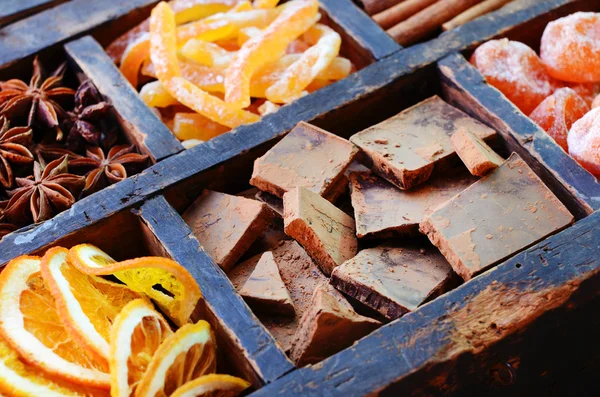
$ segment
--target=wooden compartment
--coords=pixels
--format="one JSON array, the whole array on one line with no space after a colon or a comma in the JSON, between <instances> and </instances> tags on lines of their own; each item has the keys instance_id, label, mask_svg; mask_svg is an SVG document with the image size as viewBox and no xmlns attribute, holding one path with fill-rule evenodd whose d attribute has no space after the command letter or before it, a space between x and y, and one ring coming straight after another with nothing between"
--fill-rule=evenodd
<instances>
[{"instance_id":1,"label":"wooden compartment","mask_svg":"<svg viewBox=\"0 0 600 397\"><path fill-rule=\"evenodd\" d=\"M203 297L200 301L192 318L208 320L217 336L218 358L218 372L236 375L248 380L257 388L278 378L294 367L276 347L272 338L262 326L234 290L226 277L203 250L187 226L162 196L157 196L136 207L120 211L93 225L80 229L76 232L59 238L50 245L31 254L41 255L52 246L70 247L82 243L94 244L118 260L130 259L143 256L160 256L172 259L184 266L192 275L200 286Z\"/></svg>"},{"instance_id":2,"label":"wooden compartment","mask_svg":"<svg viewBox=\"0 0 600 397\"><path fill-rule=\"evenodd\" d=\"M373 24L343 1L325 0L321 4L330 21L353 32L354 41L348 41L369 66L341 81L300 99L255 124L239 127L234 134L225 134L208 142L162 160L144 172L87 198L47 222L12 233L0 241L0 265L21 254L40 252L56 244L95 243L120 258L143 254L167 255L192 268L206 296L205 313L221 331L220 339L232 358L234 371L253 380L254 385L272 383L254 394L258 395L335 395L451 393L457 391L490 395L534 389L527 380L545 375L545 379L564 375L570 361L556 362L555 355L585 362L598 348L588 344L598 327L594 307L597 303L598 269L596 258L598 214L589 214L596 209L596 184L572 160L540 135L540 131L469 67L460 51L468 56L475 45L502 35L532 43L548 21L580 9L599 10L598 1L550 0L480 18L433 41L397 51ZM308 121L345 138L436 93L500 132L497 149L503 153L518 152L579 220L575 225L543 241L398 320L387 325L320 364L295 370L225 277L203 251L177 212L181 212L206 188L233 193L246 189L254 162L300 121ZM87 15L83 23L45 37L38 26L58 13L13 24L6 39L0 40L2 79L19 69L27 70L32 54L65 54L56 44L92 30L100 44L86 37L65 46L72 66L88 74L125 120L144 128L150 120L127 108L137 96L100 48L127 29L145 18L156 1L138 0L124 4L115 0L89 5L87 1L73 0L58 7L70 5L73 15ZM18 40L12 35L30 31L45 39L37 42ZM551 380L543 380L543 386L551 387Z\"/></svg>"},{"instance_id":3,"label":"wooden compartment","mask_svg":"<svg viewBox=\"0 0 600 397\"><path fill-rule=\"evenodd\" d=\"M69 0L23 0L16 2L11 2L7 7L3 7L2 11L0 11L0 26L3 26L12 23L36 13L52 7Z\"/></svg>"}]
</instances>

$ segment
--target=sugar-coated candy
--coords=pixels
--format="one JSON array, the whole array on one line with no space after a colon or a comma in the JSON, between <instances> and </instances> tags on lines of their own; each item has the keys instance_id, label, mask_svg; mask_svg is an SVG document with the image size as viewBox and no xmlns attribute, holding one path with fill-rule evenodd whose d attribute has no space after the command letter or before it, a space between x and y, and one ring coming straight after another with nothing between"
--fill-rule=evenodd
<instances>
[{"instance_id":1,"label":"sugar-coated candy","mask_svg":"<svg viewBox=\"0 0 600 397\"><path fill-rule=\"evenodd\" d=\"M549 23L546 27L541 40L540 53L541 58L551 76L564 81L575 82L600 82L600 14L591 12L578 12Z\"/></svg>"},{"instance_id":2,"label":"sugar-coated candy","mask_svg":"<svg viewBox=\"0 0 600 397\"><path fill-rule=\"evenodd\" d=\"M593 100L600 94L600 83L566 83L566 87L573 89L591 108Z\"/></svg>"},{"instance_id":3,"label":"sugar-coated candy","mask_svg":"<svg viewBox=\"0 0 600 397\"><path fill-rule=\"evenodd\" d=\"M600 108L594 108L571 126L567 139L569 150L569 154L576 160L586 169L597 177L600 177Z\"/></svg>"},{"instance_id":4,"label":"sugar-coated candy","mask_svg":"<svg viewBox=\"0 0 600 397\"><path fill-rule=\"evenodd\" d=\"M550 135L564 150L568 152L567 138L568 132L573 124L587 113L590 109L586 102L571 88L560 88L548 97L531 113L530 118Z\"/></svg>"},{"instance_id":5,"label":"sugar-coated candy","mask_svg":"<svg viewBox=\"0 0 600 397\"><path fill-rule=\"evenodd\" d=\"M530 114L536 107L558 87L558 83L550 77L540 59L534 51L523 43L503 39L488 41L476 49L470 61L484 76L489 83L498 89L521 110L526 114Z\"/></svg>"},{"instance_id":6,"label":"sugar-coated candy","mask_svg":"<svg viewBox=\"0 0 600 397\"><path fill-rule=\"evenodd\" d=\"M600 95L597 95L594 99L591 105L591 107L592 109L600 106Z\"/></svg>"}]
</instances>

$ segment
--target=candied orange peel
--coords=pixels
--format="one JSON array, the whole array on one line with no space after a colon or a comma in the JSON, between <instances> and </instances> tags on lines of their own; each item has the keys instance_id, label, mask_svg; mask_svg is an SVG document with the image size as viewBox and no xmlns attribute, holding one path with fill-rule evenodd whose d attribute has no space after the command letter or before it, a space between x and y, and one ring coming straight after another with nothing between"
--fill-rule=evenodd
<instances>
[{"instance_id":1,"label":"candied orange peel","mask_svg":"<svg viewBox=\"0 0 600 397\"><path fill-rule=\"evenodd\" d=\"M351 61L339 55L342 41L340 35L330 27L320 23L319 4L317 0L291 0L281 4L279 0L173 0L155 5L149 19L114 42L109 48L112 57L120 52L121 69L126 78L140 90L140 95L146 104L154 109L178 139L190 147L242 125L256 122L264 115L277 111L280 107L348 76L355 69Z\"/></svg>"}]
</instances>

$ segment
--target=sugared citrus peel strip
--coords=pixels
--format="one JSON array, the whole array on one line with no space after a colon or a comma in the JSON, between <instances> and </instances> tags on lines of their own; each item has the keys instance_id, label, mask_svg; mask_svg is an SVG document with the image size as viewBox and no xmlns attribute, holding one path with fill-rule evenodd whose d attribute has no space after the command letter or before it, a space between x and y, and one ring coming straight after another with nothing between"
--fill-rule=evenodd
<instances>
[{"instance_id":1,"label":"sugared citrus peel strip","mask_svg":"<svg viewBox=\"0 0 600 397\"><path fill-rule=\"evenodd\" d=\"M227 127L234 128L240 125L252 123L259 120L259 116L243 110L236 106L224 102L218 98L204 91L182 77L177 57L175 30L175 21L173 12L166 3L160 2L152 11L150 24L151 58L158 79L167 91L182 104L212 120Z\"/></svg>"},{"instance_id":2,"label":"sugared citrus peel strip","mask_svg":"<svg viewBox=\"0 0 600 397\"><path fill-rule=\"evenodd\" d=\"M130 301L142 296L123 285L107 281L93 275L84 274L67 262L69 250L61 247L54 247L47 251L41 261L41 272L44 280L56 302L56 309L72 337L80 344L87 347L94 353L97 360L108 363L109 341L111 324L123 307Z\"/></svg>"},{"instance_id":3,"label":"sugared citrus peel strip","mask_svg":"<svg viewBox=\"0 0 600 397\"><path fill-rule=\"evenodd\" d=\"M318 17L318 0L298 0L285 5L278 17L264 29L263 33L246 41L237 53L227 70L225 78L225 100L229 103L244 108L250 105L250 85L253 75L265 65L275 61L283 56L288 45L294 40L305 32L314 24Z\"/></svg>"},{"instance_id":4,"label":"sugared citrus peel strip","mask_svg":"<svg viewBox=\"0 0 600 397\"><path fill-rule=\"evenodd\" d=\"M211 374L202 376L179 387L170 397L206 397L216 395L220 397L234 397L240 394L250 386L250 383L242 379L228 375L216 374Z\"/></svg>"},{"instance_id":5,"label":"sugared citrus peel strip","mask_svg":"<svg viewBox=\"0 0 600 397\"><path fill-rule=\"evenodd\" d=\"M135 300L126 305L114 321L111 333L110 356L109 363L111 378L111 397L129 397L142 377L157 349L164 340L173 334L167 322L150 304L143 300Z\"/></svg>"},{"instance_id":6,"label":"sugared citrus peel strip","mask_svg":"<svg viewBox=\"0 0 600 397\"><path fill-rule=\"evenodd\" d=\"M154 301L168 317L178 325L187 323L201 296L200 288L190 273L178 263L170 259L159 257L146 257L118 262L98 248L89 244L81 244L70 249L68 259L70 264L86 275L113 275L126 284L131 290L144 294ZM167 294L155 288L158 283Z\"/></svg>"},{"instance_id":7,"label":"sugared citrus peel strip","mask_svg":"<svg viewBox=\"0 0 600 397\"><path fill-rule=\"evenodd\" d=\"M0 275L0 336L29 364L45 372L70 381L74 383L108 389L110 385L110 375L100 370L101 365L94 362L80 351L81 347L68 337L68 332L63 328L58 314L54 308L54 302L45 287L43 281L34 283L33 277L39 277L41 261L39 257L32 257L22 256L10 262ZM47 330L39 329L37 337L29 331L25 321L45 323ZM30 291L30 284L36 286L37 290ZM69 355L73 362L61 357ZM47 338L45 344L38 338Z\"/></svg>"},{"instance_id":8,"label":"sugared citrus peel strip","mask_svg":"<svg viewBox=\"0 0 600 397\"><path fill-rule=\"evenodd\" d=\"M120 70L127 79L132 85L133 87L137 87L138 83L138 77L139 71L143 63L148 57L150 49L149 34L145 33L139 37L139 38L128 45L123 54L120 64Z\"/></svg>"},{"instance_id":9,"label":"sugared citrus peel strip","mask_svg":"<svg viewBox=\"0 0 600 397\"><path fill-rule=\"evenodd\" d=\"M316 24L304 35L309 38L308 42L316 42L316 44L304 52L297 61L286 70L281 79L267 89L266 92L267 99L272 102L279 103L288 103L300 97L302 93L317 76L326 71L339 52L341 44L341 38L339 34L327 26L320 24Z\"/></svg>"},{"instance_id":10,"label":"sugared citrus peel strip","mask_svg":"<svg viewBox=\"0 0 600 397\"><path fill-rule=\"evenodd\" d=\"M150 397L161 396L169 396L179 387L200 376L216 372L216 348L214 338L209 324L202 320L195 324L186 324L169 337L160 345L136 389L136 397L146 396Z\"/></svg>"}]
</instances>

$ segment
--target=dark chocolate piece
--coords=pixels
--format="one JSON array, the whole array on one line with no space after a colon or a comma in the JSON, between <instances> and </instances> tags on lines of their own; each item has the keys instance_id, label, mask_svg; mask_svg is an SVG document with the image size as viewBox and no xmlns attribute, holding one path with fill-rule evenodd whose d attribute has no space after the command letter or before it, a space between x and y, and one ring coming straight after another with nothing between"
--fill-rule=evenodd
<instances>
[{"instance_id":1,"label":"dark chocolate piece","mask_svg":"<svg viewBox=\"0 0 600 397\"><path fill-rule=\"evenodd\" d=\"M331 284L347 295L356 299L391 320L398 318L408 312L413 311L420 305L430 299L446 291L453 278L454 274L450 265L434 246L427 245L420 247L412 246L400 247L388 245L362 250L353 258L345 262L334 270L331 277Z\"/></svg>"},{"instance_id":2,"label":"dark chocolate piece","mask_svg":"<svg viewBox=\"0 0 600 397\"><path fill-rule=\"evenodd\" d=\"M437 209L421 223L420 229L440 250L455 270L464 280L468 280L517 252L564 228L573 222L573 216L520 157L514 153L503 165Z\"/></svg>"},{"instance_id":3,"label":"dark chocolate piece","mask_svg":"<svg viewBox=\"0 0 600 397\"><path fill-rule=\"evenodd\" d=\"M356 255L357 245L354 220L342 211L320 196L304 188L297 188L285 194L284 199L284 229L285 233L298 241L305 249L326 275L330 275L332 270L340 264Z\"/></svg>"},{"instance_id":4,"label":"dark chocolate piece","mask_svg":"<svg viewBox=\"0 0 600 397\"><path fill-rule=\"evenodd\" d=\"M185 212L182 217L190 227L203 247L218 265L226 271L232 267L252 244L265 230L274 218L271 210L264 204L254 200L212 191L205 190Z\"/></svg>"},{"instance_id":5,"label":"dark chocolate piece","mask_svg":"<svg viewBox=\"0 0 600 397\"><path fill-rule=\"evenodd\" d=\"M431 176L435 163L447 158L455 153L450 141L452 134L462 127L483 139L494 136L495 131L445 102L439 96L434 96L402 112L395 116L352 136L349 140L364 151L373 165L373 170L388 181L402 189L408 189L426 181Z\"/></svg>"}]
</instances>

